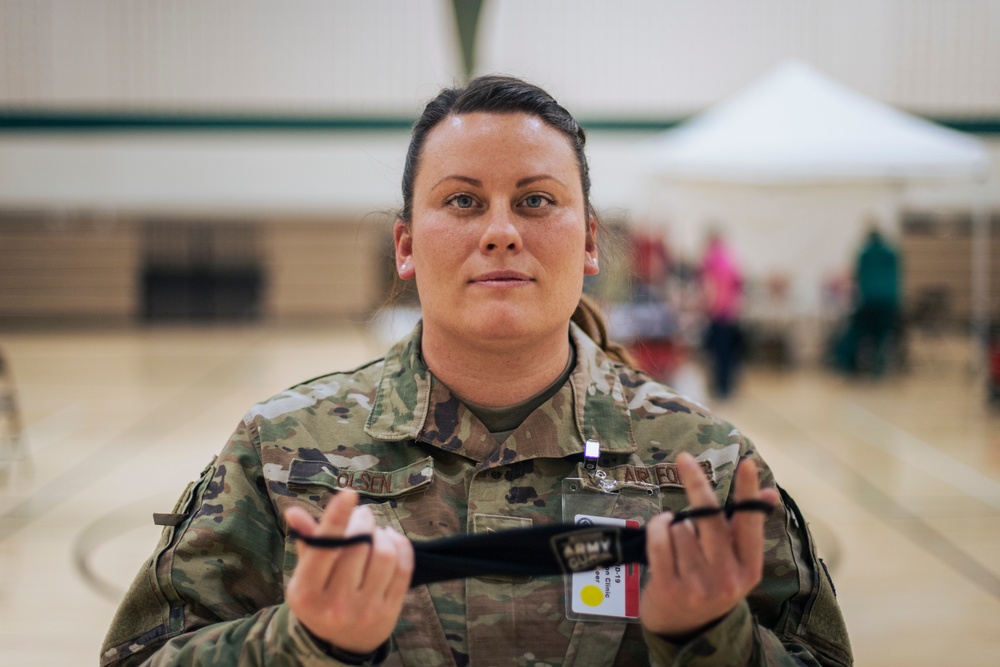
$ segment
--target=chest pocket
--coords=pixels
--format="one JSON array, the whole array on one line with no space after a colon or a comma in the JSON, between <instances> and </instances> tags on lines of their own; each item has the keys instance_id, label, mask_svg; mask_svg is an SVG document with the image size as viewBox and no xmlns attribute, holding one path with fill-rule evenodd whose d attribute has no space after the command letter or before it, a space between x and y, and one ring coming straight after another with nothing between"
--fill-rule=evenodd
<instances>
[{"instance_id":1,"label":"chest pocket","mask_svg":"<svg viewBox=\"0 0 1000 667\"><path fill-rule=\"evenodd\" d=\"M320 488L333 492L346 488L354 489L362 496L362 500L373 513L378 527L390 527L412 539L399 520L395 507L406 503L396 498L413 496L430 488L434 480L434 460L428 456L400 468L389 470L368 469L360 470L337 466L327 461L295 459L290 463L287 484L290 491L299 492ZM393 636L397 651L387 661L387 665L428 665L428 656L442 656L442 661L433 664L454 665L449 645L427 586L422 586L410 591ZM286 541L285 570L288 577L294 568L296 556L294 541L290 539ZM326 503L327 498L316 499L313 509L317 517ZM412 502L426 501L427 495L420 498L412 498Z\"/></svg>"},{"instance_id":2,"label":"chest pocket","mask_svg":"<svg viewBox=\"0 0 1000 667\"><path fill-rule=\"evenodd\" d=\"M422 490L432 483L434 474L433 458L427 457L400 468L392 470L377 470L373 469L357 470L336 466L327 461L317 460L294 459L289 466L288 487L321 487L335 491L341 489L350 488L356 491L362 496L380 501Z\"/></svg>"},{"instance_id":3,"label":"chest pocket","mask_svg":"<svg viewBox=\"0 0 1000 667\"><path fill-rule=\"evenodd\" d=\"M401 533L406 534L395 515L393 509L394 499L426 490L432 484L434 477L434 463L430 456L397 469L387 470L370 469L360 470L337 466L325 460L294 459L290 464L287 485L290 492L298 497L298 502L318 520L332 493L347 488L355 489L361 497L361 503L367 505L372 511L379 527L391 526ZM286 578L290 576L297 562L297 553L294 540L288 536L286 540L284 569Z\"/></svg>"}]
</instances>

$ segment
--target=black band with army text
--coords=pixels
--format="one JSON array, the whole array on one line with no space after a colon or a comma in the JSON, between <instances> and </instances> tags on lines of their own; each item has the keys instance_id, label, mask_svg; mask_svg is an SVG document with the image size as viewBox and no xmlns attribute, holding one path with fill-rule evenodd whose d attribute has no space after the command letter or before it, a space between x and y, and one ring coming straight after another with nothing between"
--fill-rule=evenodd
<instances>
[{"instance_id":1,"label":"black band with army text","mask_svg":"<svg viewBox=\"0 0 1000 667\"><path fill-rule=\"evenodd\" d=\"M411 587L445 580L493 575L512 576L536 576L557 575L628 563L646 563L646 529L602 525L580 526L568 522L487 533L461 534L433 540L413 542L415 561ZM748 511L770 513L773 509L772 504L757 500L747 500L723 507L695 508L678 512L673 517L672 524L722 514L731 517L735 512ZM304 536L291 529L290 535L310 546L322 548L341 548L371 541L371 535L365 534L342 538Z\"/></svg>"}]
</instances>

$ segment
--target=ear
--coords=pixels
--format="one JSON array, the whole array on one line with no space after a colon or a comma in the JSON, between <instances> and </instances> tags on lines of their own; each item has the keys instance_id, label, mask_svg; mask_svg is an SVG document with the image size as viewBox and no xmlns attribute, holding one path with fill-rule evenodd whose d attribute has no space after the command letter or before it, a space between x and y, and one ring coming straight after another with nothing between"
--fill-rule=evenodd
<instances>
[{"instance_id":1,"label":"ear","mask_svg":"<svg viewBox=\"0 0 1000 667\"><path fill-rule=\"evenodd\" d=\"M398 276L403 280L412 280L415 276L415 270L412 249L412 238L409 228L401 219L397 218L394 224L393 232L395 253L395 259Z\"/></svg>"},{"instance_id":2,"label":"ear","mask_svg":"<svg viewBox=\"0 0 1000 667\"><path fill-rule=\"evenodd\" d=\"M599 272L597 242L596 243L597 225L597 221L594 216L590 216L588 221L587 230L587 235L585 244L584 271L584 275L597 275Z\"/></svg>"}]
</instances>

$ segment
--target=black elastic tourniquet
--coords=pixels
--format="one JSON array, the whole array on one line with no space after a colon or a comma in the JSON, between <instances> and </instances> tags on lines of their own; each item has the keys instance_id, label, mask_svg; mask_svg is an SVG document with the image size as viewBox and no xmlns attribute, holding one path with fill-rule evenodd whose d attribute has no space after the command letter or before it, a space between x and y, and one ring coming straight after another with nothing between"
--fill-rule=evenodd
<instances>
[{"instance_id":1,"label":"black elastic tourniquet","mask_svg":"<svg viewBox=\"0 0 1000 667\"><path fill-rule=\"evenodd\" d=\"M600 566L628 563L646 563L646 528L629 528L609 526L579 526L568 522L541 526L484 533L455 535L434 540L413 542L415 561L411 587L446 580L493 575L522 576L541 576L593 569L593 562L584 558L575 562L559 556L567 541L592 535L614 540L613 555L599 562ZM726 507L698 508L676 512L671 523L724 513L728 517L739 511L772 512L772 504L757 500L747 500ZM310 546L324 548L338 548L371 541L371 535L365 534L345 538L311 537L289 530L290 535Z\"/></svg>"}]
</instances>

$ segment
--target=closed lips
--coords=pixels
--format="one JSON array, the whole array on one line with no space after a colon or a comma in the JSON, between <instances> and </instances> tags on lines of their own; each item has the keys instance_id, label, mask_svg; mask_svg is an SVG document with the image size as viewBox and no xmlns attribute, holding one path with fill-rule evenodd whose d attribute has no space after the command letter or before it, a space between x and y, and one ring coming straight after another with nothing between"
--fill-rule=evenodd
<instances>
[{"instance_id":1,"label":"closed lips","mask_svg":"<svg viewBox=\"0 0 1000 667\"><path fill-rule=\"evenodd\" d=\"M529 276L517 272L509 271L497 271L479 275L470 282L476 283L491 282L527 282L532 280Z\"/></svg>"}]
</instances>

